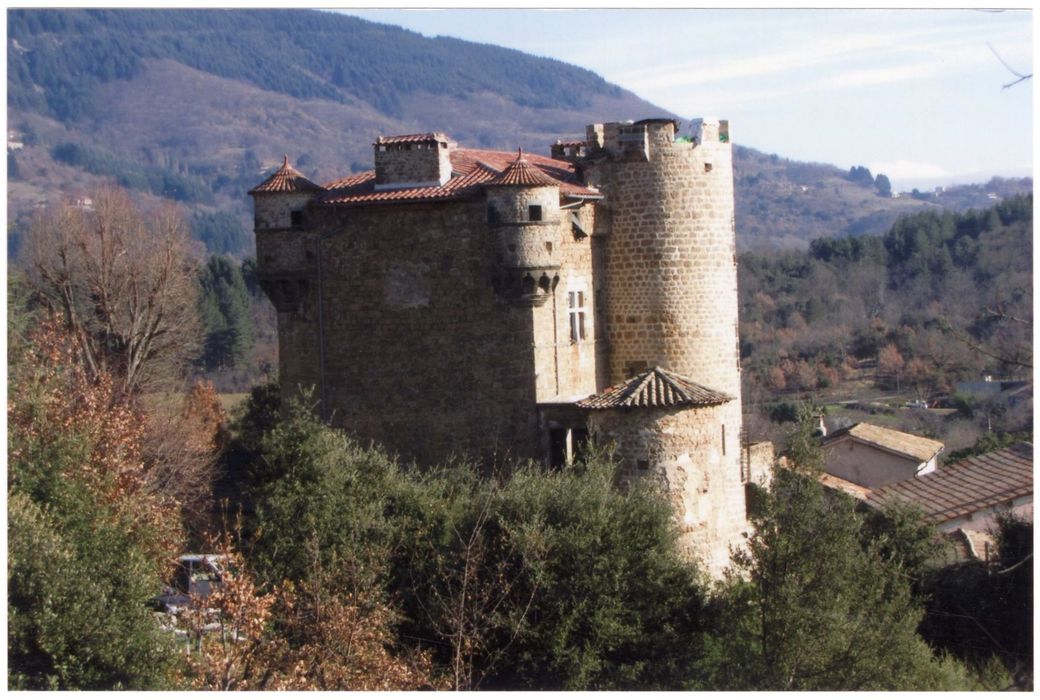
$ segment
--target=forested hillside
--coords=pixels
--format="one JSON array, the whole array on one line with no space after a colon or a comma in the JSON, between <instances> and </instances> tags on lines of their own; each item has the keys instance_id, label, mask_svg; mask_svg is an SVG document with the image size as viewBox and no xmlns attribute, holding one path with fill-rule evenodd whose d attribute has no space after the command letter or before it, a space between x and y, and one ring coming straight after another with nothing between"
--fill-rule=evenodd
<instances>
[{"instance_id":1,"label":"forested hillside","mask_svg":"<svg viewBox=\"0 0 1040 700\"><path fill-rule=\"evenodd\" d=\"M739 258L740 336L746 394L761 403L822 396L850 399L883 392L920 400L945 397L944 406L959 407L970 418L971 406L956 403L955 384L987 374L1004 379L1032 377L1033 230L1032 196L1019 196L987 209L962 214L927 212L900 218L884 236L815 239L807 251L768 255L746 254ZM1029 430L1032 409L1020 415L997 410L987 426L995 430ZM939 436L950 427L916 425Z\"/></svg>"},{"instance_id":2,"label":"forested hillside","mask_svg":"<svg viewBox=\"0 0 1040 700\"><path fill-rule=\"evenodd\" d=\"M252 248L248 191L287 153L297 167L319 183L371 167L371 144L378 135L443 130L467 146L546 153L553 140L583 136L586 123L668 114L585 69L507 49L441 37L434 38L333 13L304 10L264 11L224 10L11 10L8 14L8 94L9 150L9 252L15 253L30 210L41 201L65 195L82 197L106 181L134 190L142 199L172 199L191 209L196 218L195 234L212 252L244 254ZM813 237L882 233L901 212L989 205L988 195L1004 196L1031 190L1031 181L991 183L933 197L892 199L873 185L831 166L799 163L740 147L740 124L734 124L738 234L740 249L804 248Z\"/></svg>"}]
</instances>

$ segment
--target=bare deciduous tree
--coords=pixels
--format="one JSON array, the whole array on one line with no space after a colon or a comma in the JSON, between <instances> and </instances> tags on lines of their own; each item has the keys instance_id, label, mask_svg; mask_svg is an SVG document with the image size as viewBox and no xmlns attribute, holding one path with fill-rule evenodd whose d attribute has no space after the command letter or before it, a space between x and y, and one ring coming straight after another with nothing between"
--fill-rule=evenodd
<instances>
[{"instance_id":1,"label":"bare deciduous tree","mask_svg":"<svg viewBox=\"0 0 1040 700\"><path fill-rule=\"evenodd\" d=\"M91 208L64 203L43 208L31 223L27 243L27 259L31 284L42 302L61 317L77 344L87 367L95 374L106 370L121 380L123 393L158 390L178 378L196 349L199 326L194 279L196 266L188 233L179 211L169 206L146 212L139 210L123 190L105 189L95 194Z\"/></svg>"}]
</instances>

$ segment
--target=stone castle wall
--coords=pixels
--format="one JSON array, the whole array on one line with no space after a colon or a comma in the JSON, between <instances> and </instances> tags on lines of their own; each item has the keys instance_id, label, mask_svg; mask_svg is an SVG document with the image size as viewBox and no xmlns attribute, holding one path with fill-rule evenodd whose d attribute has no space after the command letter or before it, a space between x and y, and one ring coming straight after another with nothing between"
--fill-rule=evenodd
<instances>
[{"instance_id":1,"label":"stone castle wall","mask_svg":"<svg viewBox=\"0 0 1040 700\"><path fill-rule=\"evenodd\" d=\"M717 407L665 409L594 410L589 413L589 426L594 439L601 444L613 443L620 463L618 477L623 486L639 479L652 479L672 504L681 533L681 544L688 555L697 560L703 571L714 577L719 577L730 562L730 548L741 546L747 528L744 486L740 477L741 447L739 437L742 410L739 403L732 401Z\"/></svg>"},{"instance_id":2,"label":"stone castle wall","mask_svg":"<svg viewBox=\"0 0 1040 700\"><path fill-rule=\"evenodd\" d=\"M594 283L590 237L576 238L573 232L570 214L576 214L586 232L593 228L594 207L586 205L576 210L566 210L552 229L553 260L560 267L553 273L556 279L549 301L532 309L534 354L537 377L537 397L539 402L570 401L585 397L597 391L597 351L596 334L597 324L594 307ZM581 292L584 311L574 311L583 314L584 336L572 342L570 297Z\"/></svg>"},{"instance_id":3,"label":"stone castle wall","mask_svg":"<svg viewBox=\"0 0 1040 700\"><path fill-rule=\"evenodd\" d=\"M316 230L322 235L321 264L324 272L321 287L324 314L326 407L332 423L365 440L381 443L405 457L430 463L465 454L490 461L504 457L541 458L535 403L536 364L533 358L531 309L507 304L495 294L491 281L495 272L483 201L428 205L371 206L317 212Z\"/></svg>"}]
</instances>

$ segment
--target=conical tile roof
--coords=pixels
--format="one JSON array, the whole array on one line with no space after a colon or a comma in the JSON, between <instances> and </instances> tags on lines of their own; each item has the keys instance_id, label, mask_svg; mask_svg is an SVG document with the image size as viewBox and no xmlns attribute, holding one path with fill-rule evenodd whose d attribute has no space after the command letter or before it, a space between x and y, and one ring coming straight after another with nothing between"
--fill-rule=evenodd
<instances>
[{"instance_id":1,"label":"conical tile roof","mask_svg":"<svg viewBox=\"0 0 1040 700\"><path fill-rule=\"evenodd\" d=\"M325 191L322 187L309 180L289 164L287 154L283 160L283 165L265 181L248 192L251 195L257 193L284 193L310 191L316 192Z\"/></svg>"},{"instance_id":2,"label":"conical tile roof","mask_svg":"<svg viewBox=\"0 0 1040 700\"><path fill-rule=\"evenodd\" d=\"M710 406L719 405L735 399L730 395L707 388L679 375L659 367L655 367L616 386L577 402L578 407L593 409L644 407L664 408L678 406Z\"/></svg>"},{"instance_id":3,"label":"conical tile roof","mask_svg":"<svg viewBox=\"0 0 1040 700\"><path fill-rule=\"evenodd\" d=\"M496 177L486 183L487 186L558 186L560 183L537 167L530 164L523 156L522 150L518 150L517 158L511 163Z\"/></svg>"}]
</instances>

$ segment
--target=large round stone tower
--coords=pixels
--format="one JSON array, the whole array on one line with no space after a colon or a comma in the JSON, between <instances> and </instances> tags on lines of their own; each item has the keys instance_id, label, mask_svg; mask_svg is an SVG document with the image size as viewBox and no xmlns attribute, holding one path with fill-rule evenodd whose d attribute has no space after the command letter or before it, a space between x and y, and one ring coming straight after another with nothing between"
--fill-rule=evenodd
<instances>
[{"instance_id":1,"label":"large round stone tower","mask_svg":"<svg viewBox=\"0 0 1040 700\"><path fill-rule=\"evenodd\" d=\"M605 401L611 390L588 403L591 431L616 444L623 478L645 476L660 481L676 506L688 548L716 575L729 562L729 547L739 544L746 522L740 443L742 423L740 381L732 160L727 121L695 120L690 136L678 137L675 120L653 119L638 122L590 125L587 132L588 156L581 161L587 180L605 193L604 249L601 272L605 294L600 310L607 329L608 383L618 395L647 398Z\"/></svg>"},{"instance_id":2,"label":"large round stone tower","mask_svg":"<svg viewBox=\"0 0 1040 700\"><path fill-rule=\"evenodd\" d=\"M607 196L610 232L605 244L605 310L609 336L609 380L612 385L650 367L661 366L739 399L740 385L737 318L738 308L735 245L732 158L727 121L695 121L692 137L677 139L675 121L659 119L626 124L592 125L588 135L593 147L604 155L588 172Z\"/></svg>"}]
</instances>

